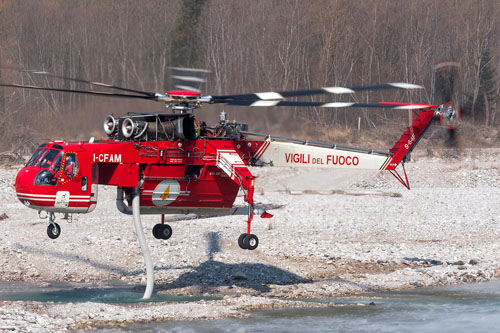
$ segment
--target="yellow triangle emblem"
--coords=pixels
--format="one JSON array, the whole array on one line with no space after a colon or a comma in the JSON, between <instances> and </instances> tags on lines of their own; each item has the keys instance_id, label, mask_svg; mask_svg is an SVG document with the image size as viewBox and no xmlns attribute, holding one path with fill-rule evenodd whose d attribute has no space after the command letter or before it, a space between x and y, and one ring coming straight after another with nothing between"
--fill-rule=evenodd
<instances>
[{"instance_id":1,"label":"yellow triangle emblem","mask_svg":"<svg viewBox=\"0 0 500 333\"><path fill-rule=\"evenodd\" d=\"M170 194L170 185L168 185L166 189L162 195L160 197L161 200L167 200L169 198Z\"/></svg>"}]
</instances>

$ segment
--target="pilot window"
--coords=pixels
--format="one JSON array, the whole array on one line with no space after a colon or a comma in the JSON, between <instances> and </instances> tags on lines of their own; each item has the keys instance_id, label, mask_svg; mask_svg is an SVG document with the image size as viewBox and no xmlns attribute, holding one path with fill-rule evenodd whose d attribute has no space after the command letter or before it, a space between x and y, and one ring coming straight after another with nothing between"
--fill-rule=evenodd
<instances>
[{"instance_id":1,"label":"pilot window","mask_svg":"<svg viewBox=\"0 0 500 333\"><path fill-rule=\"evenodd\" d=\"M77 158L75 154L73 153L68 153L65 158L64 169L64 174L69 178L74 178L78 173L78 167Z\"/></svg>"}]
</instances>

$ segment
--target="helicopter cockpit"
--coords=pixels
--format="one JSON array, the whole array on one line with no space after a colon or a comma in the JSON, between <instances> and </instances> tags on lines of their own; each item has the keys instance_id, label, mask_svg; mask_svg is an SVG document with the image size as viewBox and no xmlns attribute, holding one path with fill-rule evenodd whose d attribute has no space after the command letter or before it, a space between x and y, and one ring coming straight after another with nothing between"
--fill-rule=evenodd
<instances>
[{"instance_id":1,"label":"helicopter cockpit","mask_svg":"<svg viewBox=\"0 0 500 333\"><path fill-rule=\"evenodd\" d=\"M48 227L47 232L50 238L57 238L61 232L58 224L54 222L56 213L62 213L67 220L74 213L88 213L95 208L97 200L97 184L90 182L90 176L82 172L77 154L72 146L62 142L49 142L38 147L23 169L17 174L16 181L14 185L18 199L27 207L37 210L41 218L48 218L50 223Z\"/></svg>"},{"instance_id":2,"label":"helicopter cockpit","mask_svg":"<svg viewBox=\"0 0 500 333\"><path fill-rule=\"evenodd\" d=\"M33 185L46 185L53 186L57 184L58 180L62 178L71 179L77 175L78 171L78 166L76 154L72 153L64 153L62 145L54 144L49 147L45 144L42 144L35 152L28 162L25 167L33 167L41 169L35 177ZM61 167L63 167L62 173L61 171Z\"/></svg>"}]
</instances>

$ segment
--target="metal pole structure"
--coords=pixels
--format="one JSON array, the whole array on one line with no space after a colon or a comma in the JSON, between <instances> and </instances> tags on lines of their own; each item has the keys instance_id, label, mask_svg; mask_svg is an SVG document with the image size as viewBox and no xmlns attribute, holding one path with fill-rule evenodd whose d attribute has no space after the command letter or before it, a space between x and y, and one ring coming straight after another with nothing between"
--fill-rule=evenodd
<instances>
[{"instance_id":1,"label":"metal pole structure","mask_svg":"<svg viewBox=\"0 0 500 333\"><path fill-rule=\"evenodd\" d=\"M153 291L154 285L154 273L152 261L148 246L147 246L144 234L140 217L140 201L139 188L134 193L132 203L134 225L139 244L142 252L146 267L147 280L146 281L146 289L144 294L143 299L150 299Z\"/></svg>"}]
</instances>

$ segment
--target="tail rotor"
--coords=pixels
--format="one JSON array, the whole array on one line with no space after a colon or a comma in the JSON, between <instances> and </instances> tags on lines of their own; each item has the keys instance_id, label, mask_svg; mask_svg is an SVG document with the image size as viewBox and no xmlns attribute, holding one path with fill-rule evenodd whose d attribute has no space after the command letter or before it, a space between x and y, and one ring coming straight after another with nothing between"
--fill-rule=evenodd
<instances>
[{"instance_id":1,"label":"tail rotor","mask_svg":"<svg viewBox=\"0 0 500 333\"><path fill-rule=\"evenodd\" d=\"M434 87L435 97L441 104L438 110L441 125L447 129L447 136L446 145L450 147L458 147L458 139L457 130L460 124L461 110L459 103L459 97L457 91L457 85L459 78L460 63L456 60L447 60L438 62L434 67L435 75Z\"/></svg>"}]
</instances>

